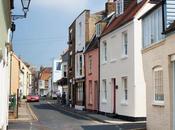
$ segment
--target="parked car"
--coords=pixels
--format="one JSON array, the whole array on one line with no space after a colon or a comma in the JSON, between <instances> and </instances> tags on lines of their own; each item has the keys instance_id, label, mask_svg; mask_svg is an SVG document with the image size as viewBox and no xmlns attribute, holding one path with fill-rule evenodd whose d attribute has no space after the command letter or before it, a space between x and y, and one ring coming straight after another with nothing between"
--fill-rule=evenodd
<instances>
[{"instance_id":1,"label":"parked car","mask_svg":"<svg viewBox=\"0 0 175 130\"><path fill-rule=\"evenodd\" d=\"M28 95L27 98L27 102L39 102L40 98L38 95Z\"/></svg>"}]
</instances>

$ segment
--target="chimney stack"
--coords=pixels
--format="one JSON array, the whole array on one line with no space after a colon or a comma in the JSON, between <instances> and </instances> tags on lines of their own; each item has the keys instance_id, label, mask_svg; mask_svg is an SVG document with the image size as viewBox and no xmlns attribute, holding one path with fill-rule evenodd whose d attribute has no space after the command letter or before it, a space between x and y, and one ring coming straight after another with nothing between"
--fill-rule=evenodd
<instances>
[{"instance_id":1,"label":"chimney stack","mask_svg":"<svg viewBox=\"0 0 175 130\"><path fill-rule=\"evenodd\" d=\"M115 4L114 0L108 0L105 5L105 9L106 15L108 15L116 10L116 2Z\"/></svg>"}]
</instances>

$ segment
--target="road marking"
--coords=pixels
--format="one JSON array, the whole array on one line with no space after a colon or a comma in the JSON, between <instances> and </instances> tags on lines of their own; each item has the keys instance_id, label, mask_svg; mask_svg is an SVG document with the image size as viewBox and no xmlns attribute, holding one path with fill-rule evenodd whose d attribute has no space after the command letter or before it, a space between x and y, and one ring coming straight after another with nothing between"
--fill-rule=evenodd
<instances>
[{"instance_id":1,"label":"road marking","mask_svg":"<svg viewBox=\"0 0 175 130\"><path fill-rule=\"evenodd\" d=\"M30 130L32 130L32 122L30 122Z\"/></svg>"},{"instance_id":2,"label":"road marking","mask_svg":"<svg viewBox=\"0 0 175 130\"><path fill-rule=\"evenodd\" d=\"M33 111L28 103L27 102L27 106L31 114L35 121L36 119L38 122L38 119L34 112Z\"/></svg>"}]
</instances>

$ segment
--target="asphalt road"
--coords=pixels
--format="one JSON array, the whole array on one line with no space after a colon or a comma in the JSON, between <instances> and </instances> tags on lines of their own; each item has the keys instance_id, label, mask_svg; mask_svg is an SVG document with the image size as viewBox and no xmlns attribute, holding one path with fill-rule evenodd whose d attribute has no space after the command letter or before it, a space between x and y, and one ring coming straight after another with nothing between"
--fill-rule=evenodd
<instances>
[{"instance_id":1,"label":"asphalt road","mask_svg":"<svg viewBox=\"0 0 175 130\"><path fill-rule=\"evenodd\" d=\"M32 109L36 115L38 119L38 121L32 122L16 122L10 123L9 128L9 130L98 130L95 128L100 127L98 126L102 124L91 120L86 119L83 117L69 114L65 112L60 111L51 106L45 102L41 101L43 102L37 103L31 103L30 105Z\"/></svg>"},{"instance_id":2,"label":"asphalt road","mask_svg":"<svg viewBox=\"0 0 175 130\"><path fill-rule=\"evenodd\" d=\"M125 125L122 129L120 126L115 125L105 124L85 118L82 116L74 114L73 115L62 111L59 111L59 109L57 109L46 103L46 102L43 101L39 103L31 103L30 105L33 111L36 115L38 119L38 121L28 122L14 122L9 124L9 130L125 130ZM126 127L127 129L127 126Z\"/></svg>"}]
</instances>

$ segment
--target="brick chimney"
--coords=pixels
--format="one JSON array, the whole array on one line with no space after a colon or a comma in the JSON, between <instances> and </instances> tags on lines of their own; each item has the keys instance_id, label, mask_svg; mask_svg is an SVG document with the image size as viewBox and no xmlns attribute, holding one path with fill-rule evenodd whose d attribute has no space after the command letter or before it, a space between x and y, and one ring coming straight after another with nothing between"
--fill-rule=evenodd
<instances>
[{"instance_id":1,"label":"brick chimney","mask_svg":"<svg viewBox=\"0 0 175 130\"><path fill-rule=\"evenodd\" d=\"M114 0L108 0L105 5L105 9L106 15L108 15L116 10L116 2L115 4Z\"/></svg>"}]
</instances>

